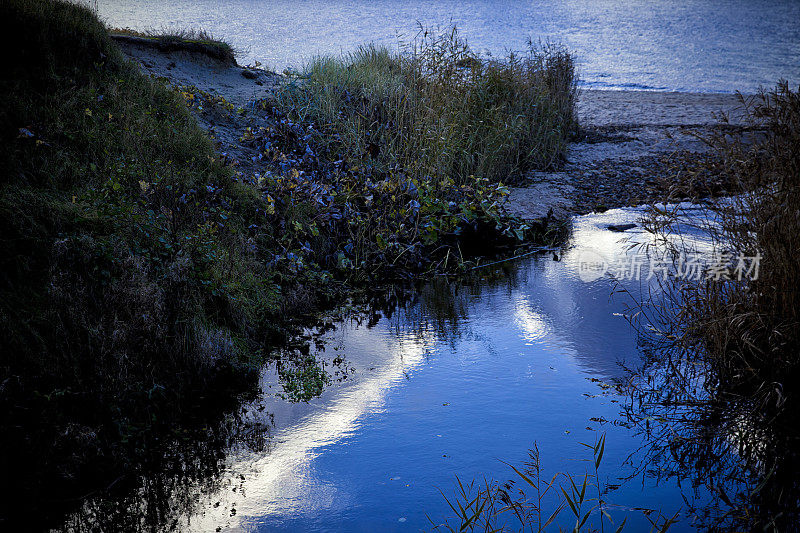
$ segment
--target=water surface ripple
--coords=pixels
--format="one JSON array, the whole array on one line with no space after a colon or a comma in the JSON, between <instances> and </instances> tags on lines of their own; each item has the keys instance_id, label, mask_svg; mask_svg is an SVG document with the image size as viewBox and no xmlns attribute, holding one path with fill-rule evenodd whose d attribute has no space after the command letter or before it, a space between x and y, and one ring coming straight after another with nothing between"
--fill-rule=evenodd
<instances>
[{"instance_id":1,"label":"water surface ripple","mask_svg":"<svg viewBox=\"0 0 800 533\"><path fill-rule=\"evenodd\" d=\"M648 525L643 516L630 508L650 508L671 515L686 508L684 498L702 506L705 493L682 490L675 478L656 482L653 476L624 481L636 465L624 464L629 455L645 444L636 433L619 424L621 399L612 384L626 375L619 363L634 365L640 360L640 340L624 316L626 305L651 287L646 281L612 279L606 276L587 282L578 269L588 250L628 258L630 242L647 242L647 235L638 227L622 234L609 231L606 225L637 221L641 213L633 208L576 218L570 245L556 261L550 253L521 260L501 273L488 269L486 278L470 284L431 283L420 291L418 301L373 324L346 322L327 336L325 351L318 355L329 360L343 356L352 370L349 379L328 386L323 395L307 404L290 404L274 396L280 388L271 368L262 375L266 398L257 404L274 425L269 454L240 451L231 455L228 470L233 479L246 478L239 493L225 489L208 495L208 501L189 522L199 531L224 528L263 531L420 531L451 514L438 489L452 495L456 475L465 480L488 478L504 481L515 476L501 460L521 466L534 442L538 443L546 478L558 471L582 474L587 469L585 443L593 443L603 431L607 436L602 481L621 486L607 495L618 518L629 513L628 527L635 532ZM690 530L688 521L671 530ZM571 527L567 512L561 525Z\"/></svg>"},{"instance_id":2,"label":"water surface ripple","mask_svg":"<svg viewBox=\"0 0 800 533\"><path fill-rule=\"evenodd\" d=\"M589 0L423 0L412 2L396 0L361 0L349 2L326 0L185 0L166 2L159 0L96 0L100 14L111 26L144 29L201 27L223 37L244 51L241 62L258 60L279 71L290 66L297 67L315 54L339 53L371 41L395 46L399 38L407 40L415 35L418 21L426 26L457 24L476 50L499 54L524 48L528 38L561 42L576 54L582 83L590 88L635 89L698 92L754 92L759 85L772 86L781 77L800 84L800 3L795 0Z\"/></svg>"}]
</instances>

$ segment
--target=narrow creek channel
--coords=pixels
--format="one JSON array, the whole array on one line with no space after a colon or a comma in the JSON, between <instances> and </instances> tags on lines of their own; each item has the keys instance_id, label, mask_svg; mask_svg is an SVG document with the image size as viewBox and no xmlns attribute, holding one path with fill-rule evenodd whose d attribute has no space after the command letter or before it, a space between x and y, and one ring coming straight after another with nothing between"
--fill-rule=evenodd
<instances>
[{"instance_id":1,"label":"narrow creek channel","mask_svg":"<svg viewBox=\"0 0 800 533\"><path fill-rule=\"evenodd\" d=\"M692 504L701 507L707 495L669 477L659 480L657 464L636 475L635 452L648 444L643 437L627 427L620 415L622 398L614 384L626 376L621 364L636 366L640 359L641 339L624 315L629 304L653 291L653 285L643 279L623 280L587 275L581 265L597 251L606 257L626 257L631 243L650 238L639 225L623 233L609 231L608 226L638 222L642 212L636 209L621 209L574 218L571 240L555 259L552 253L528 257L488 272L481 282L436 282L423 287L414 303L376 321L345 321L324 337L325 348L318 357L345 360L347 379L332 382L319 397L307 403L290 403L280 398L275 369L266 369L262 376L263 397L249 406L248 416L270 426L270 434L263 450L240 447L229 453L225 475L231 481L202 496L192 515L184 518L193 531L425 531L452 514L442 494L452 496L457 476L463 481L490 479L505 481L516 477L508 464L523 466L534 443L538 444L544 479L559 471L581 476L587 471L592 452L580 443L593 443L604 433L607 440L599 478L613 489L605 496L616 519L628 516L627 530L649 530L649 524L638 508L653 509L670 516ZM575 521L567 511L561 515L560 525L571 528ZM685 519L670 531L692 530L691 519Z\"/></svg>"}]
</instances>

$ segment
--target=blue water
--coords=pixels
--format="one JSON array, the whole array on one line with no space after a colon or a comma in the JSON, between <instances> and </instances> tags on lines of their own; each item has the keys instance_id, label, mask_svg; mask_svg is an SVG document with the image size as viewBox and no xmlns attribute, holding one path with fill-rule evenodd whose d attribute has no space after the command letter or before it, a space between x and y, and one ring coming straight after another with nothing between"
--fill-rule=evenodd
<instances>
[{"instance_id":1,"label":"blue water","mask_svg":"<svg viewBox=\"0 0 800 533\"><path fill-rule=\"evenodd\" d=\"M648 476L636 475L636 451L647 443L634 431L620 424L623 399L612 383L627 376L619 364L635 365L640 359L639 338L622 313L652 285L638 280L615 280L605 275L587 283L579 268L588 251L625 261L629 240L648 242L647 236L639 227L624 235L606 230L607 224L636 221L641 213L633 208L576 218L569 248L555 261L551 254L529 257L485 279L466 284L431 284L422 289L418 301L372 325L347 320L326 337L326 349L317 355L328 361L344 357L350 377L332 383L321 396L307 404L288 403L276 395L282 390L272 368L263 374L264 397L253 404L249 416L273 425L269 451L232 450L221 490L202 496L196 513L187 520L193 530L300 531L420 531L453 516L441 493L453 498L457 475L462 481L493 479L502 482L519 477L501 460L521 468L535 442L539 446L544 479L560 471L583 479L591 455L581 443L593 443L604 433L607 441L599 476L602 484L621 485L605 497L617 523L627 516L628 531L649 530L644 514L632 508L645 508L684 518L672 531L693 530L684 499L702 507L708 494L681 487L674 477L657 482L660 465L651 465ZM575 521L566 510L556 524L571 528ZM546 514L554 508L556 500L545 498Z\"/></svg>"},{"instance_id":2,"label":"blue water","mask_svg":"<svg viewBox=\"0 0 800 533\"><path fill-rule=\"evenodd\" d=\"M502 55L506 50L523 49L528 38L561 42L576 54L583 86L594 88L711 92L753 92L761 85L771 86L781 77L800 84L800 2L793 0L566 0L536 1L506 0L426 0L411 2L396 0L362 0L350 2L320 0L97 0L98 11L110 26L140 29L183 28L204 28L243 49L240 62L259 61L276 70L298 66L315 54L340 53L370 41L396 46L398 38L408 40L416 33L417 21L429 27L456 23L476 50Z\"/></svg>"}]
</instances>

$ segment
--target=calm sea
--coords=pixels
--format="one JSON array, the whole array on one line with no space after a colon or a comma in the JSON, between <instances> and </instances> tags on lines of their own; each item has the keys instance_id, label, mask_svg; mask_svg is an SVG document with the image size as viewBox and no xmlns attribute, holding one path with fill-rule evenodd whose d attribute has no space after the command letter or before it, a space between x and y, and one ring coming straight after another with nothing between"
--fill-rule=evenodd
<instances>
[{"instance_id":1,"label":"calm sea","mask_svg":"<svg viewBox=\"0 0 800 533\"><path fill-rule=\"evenodd\" d=\"M240 63L259 61L276 70L301 66L304 61L317 54L339 54L364 43L375 42L396 46L399 41L412 39L419 23L431 27L456 24L476 50L496 55L523 49L528 38L562 43L575 53L583 86L594 88L709 92L751 92L784 78L795 84L800 83L800 1L796 0L448 0L362 0L358 1L304 0L96 0L99 13L110 26L140 29L203 28L243 49Z\"/></svg>"}]
</instances>

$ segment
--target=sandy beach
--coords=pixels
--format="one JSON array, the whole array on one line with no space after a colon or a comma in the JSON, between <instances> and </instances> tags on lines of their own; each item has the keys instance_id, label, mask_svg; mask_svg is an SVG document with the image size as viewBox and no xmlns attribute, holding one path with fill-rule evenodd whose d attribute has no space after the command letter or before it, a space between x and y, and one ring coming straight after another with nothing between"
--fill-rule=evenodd
<instances>
[{"instance_id":1,"label":"sandy beach","mask_svg":"<svg viewBox=\"0 0 800 533\"><path fill-rule=\"evenodd\" d=\"M724 195L724 183L716 183L719 177L708 172L709 145L704 141L718 129L742 130L745 126L742 101L736 94L720 94L632 91L581 90L578 97L577 110L580 134L570 146L564 165L556 170L530 173L525 184L511 189L506 206L510 213L525 219L536 219L548 216L562 218L574 213L586 213L610 208L637 205L654 201L679 200L697 193L684 187L676 191L676 176L692 180L688 187L709 188Z\"/></svg>"}]
</instances>

